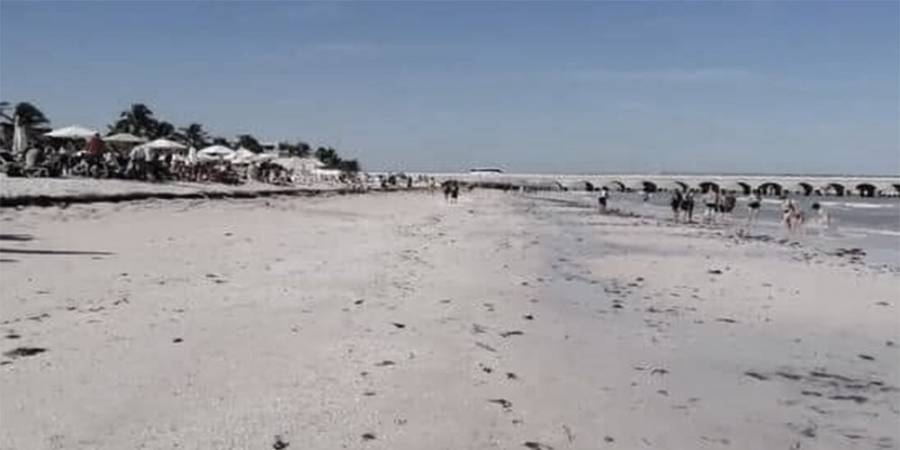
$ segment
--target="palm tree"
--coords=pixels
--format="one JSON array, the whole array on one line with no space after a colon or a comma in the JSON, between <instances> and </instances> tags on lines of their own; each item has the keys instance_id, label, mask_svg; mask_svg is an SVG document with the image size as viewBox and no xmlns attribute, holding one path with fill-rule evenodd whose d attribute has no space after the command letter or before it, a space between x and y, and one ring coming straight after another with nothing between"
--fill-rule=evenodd
<instances>
[{"instance_id":1,"label":"palm tree","mask_svg":"<svg viewBox=\"0 0 900 450\"><path fill-rule=\"evenodd\" d=\"M319 147L315 153L316 158L324 164L328 168L335 168L340 161L336 150L330 147Z\"/></svg>"},{"instance_id":2,"label":"palm tree","mask_svg":"<svg viewBox=\"0 0 900 450\"><path fill-rule=\"evenodd\" d=\"M356 158L351 160L341 160L338 164L337 168L344 172L351 173L356 173L360 171L360 166Z\"/></svg>"},{"instance_id":3,"label":"palm tree","mask_svg":"<svg viewBox=\"0 0 900 450\"><path fill-rule=\"evenodd\" d=\"M15 118L18 117L20 125L31 128L39 127L49 125L50 121L40 109L28 102L18 102L14 108L11 107L9 102L0 102L0 115L11 123L15 123ZM6 110L13 109L11 117Z\"/></svg>"},{"instance_id":4,"label":"palm tree","mask_svg":"<svg viewBox=\"0 0 900 450\"><path fill-rule=\"evenodd\" d=\"M110 132L124 132L151 139L170 136L175 132L175 128L171 123L156 119L152 110L144 104L140 103L136 103L131 105L130 109L122 112L116 123L109 127Z\"/></svg>"},{"instance_id":5,"label":"palm tree","mask_svg":"<svg viewBox=\"0 0 900 450\"><path fill-rule=\"evenodd\" d=\"M310 156L312 152L311 146L307 143L303 141L298 141L295 146L295 151L292 155L304 158Z\"/></svg>"},{"instance_id":6,"label":"palm tree","mask_svg":"<svg viewBox=\"0 0 900 450\"><path fill-rule=\"evenodd\" d=\"M204 130L202 125L198 123L192 123L187 126L179 129L180 135L189 145L199 149L208 146L210 138L208 133Z\"/></svg>"},{"instance_id":7,"label":"palm tree","mask_svg":"<svg viewBox=\"0 0 900 450\"><path fill-rule=\"evenodd\" d=\"M237 136L238 142L238 146L245 148L250 151L254 153L260 153L264 150L262 146L254 136L247 134Z\"/></svg>"},{"instance_id":8,"label":"palm tree","mask_svg":"<svg viewBox=\"0 0 900 450\"><path fill-rule=\"evenodd\" d=\"M219 145L227 147L231 147L231 143L225 138L221 137L216 137L212 138L212 144L215 145Z\"/></svg>"},{"instance_id":9,"label":"palm tree","mask_svg":"<svg viewBox=\"0 0 900 450\"><path fill-rule=\"evenodd\" d=\"M151 139L155 139L167 137L172 136L175 132L175 127L171 123L164 121L158 121L152 131L151 135L149 136Z\"/></svg>"},{"instance_id":10,"label":"palm tree","mask_svg":"<svg viewBox=\"0 0 900 450\"><path fill-rule=\"evenodd\" d=\"M9 125L8 129L11 131L18 117L20 127L24 128L29 138L35 137L34 135L48 130L50 122L44 113L39 108L28 102L19 102L13 108L9 102L0 102L0 115ZM4 140L8 137L4 135Z\"/></svg>"}]
</instances>

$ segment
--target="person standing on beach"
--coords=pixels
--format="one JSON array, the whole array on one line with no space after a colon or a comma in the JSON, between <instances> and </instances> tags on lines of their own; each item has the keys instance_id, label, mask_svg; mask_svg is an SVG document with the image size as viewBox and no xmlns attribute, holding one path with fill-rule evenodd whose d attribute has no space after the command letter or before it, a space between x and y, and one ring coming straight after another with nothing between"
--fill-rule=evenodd
<instances>
[{"instance_id":1,"label":"person standing on beach","mask_svg":"<svg viewBox=\"0 0 900 450\"><path fill-rule=\"evenodd\" d=\"M95 133L87 143L85 149L86 159L88 163L88 169L89 173L92 173L94 168L102 163L101 157L104 152L104 143L100 137L99 133Z\"/></svg>"},{"instance_id":2,"label":"person standing on beach","mask_svg":"<svg viewBox=\"0 0 900 450\"><path fill-rule=\"evenodd\" d=\"M459 188L460 190L459 184L457 181L453 181L451 187L450 195L451 201L452 203L456 203L458 201L459 193Z\"/></svg>"},{"instance_id":3,"label":"person standing on beach","mask_svg":"<svg viewBox=\"0 0 900 450\"><path fill-rule=\"evenodd\" d=\"M609 189L605 186L602 187L598 198L599 208L599 213L606 213L609 194Z\"/></svg>"},{"instance_id":4,"label":"person standing on beach","mask_svg":"<svg viewBox=\"0 0 900 450\"><path fill-rule=\"evenodd\" d=\"M709 188L704 196L704 203L705 207L704 216L704 222L715 223L715 219L719 205L719 195L718 190L714 190L713 188Z\"/></svg>"},{"instance_id":5,"label":"person standing on beach","mask_svg":"<svg viewBox=\"0 0 900 450\"><path fill-rule=\"evenodd\" d=\"M748 199L748 225L754 224L758 219L759 212L761 205L761 198L760 191L757 189L753 190L753 191Z\"/></svg>"},{"instance_id":6,"label":"person standing on beach","mask_svg":"<svg viewBox=\"0 0 900 450\"><path fill-rule=\"evenodd\" d=\"M835 225L830 214L826 210L819 202L814 202L811 207L813 211L816 215L815 221L818 227L823 228L823 231L835 231Z\"/></svg>"},{"instance_id":7,"label":"person standing on beach","mask_svg":"<svg viewBox=\"0 0 900 450\"><path fill-rule=\"evenodd\" d=\"M781 196L782 222L785 224L786 228L789 232L793 232L796 227L797 220L801 218L802 213L798 216L798 206L794 200L789 197L787 193L783 193Z\"/></svg>"},{"instance_id":8,"label":"person standing on beach","mask_svg":"<svg viewBox=\"0 0 900 450\"><path fill-rule=\"evenodd\" d=\"M684 211L688 223L692 223L692 218L695 201L694 200L694 190L688 190L687 194L683 198L680 206L682 211Z\"/></svg>"},{"instance_id":9,"label":"person standing on beach","mask_svg":"<svg viewBox=\"0 0 900 450\"><path fill-rule=\"evenodd\" d=\"M682 203L684 199L683 195L680 189L675 189L672 194L670 201L670 206L672 210L673 214L673 218L676 223L679 221L679 212L681 208Z\"/></svg>"}]
</instances>

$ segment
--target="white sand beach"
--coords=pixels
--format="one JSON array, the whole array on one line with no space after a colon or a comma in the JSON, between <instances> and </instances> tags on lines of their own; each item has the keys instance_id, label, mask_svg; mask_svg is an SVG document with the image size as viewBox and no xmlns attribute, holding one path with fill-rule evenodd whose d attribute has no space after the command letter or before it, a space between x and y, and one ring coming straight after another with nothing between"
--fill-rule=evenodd
<instances>
[{"instance_id":1,"label":"white sand beach","mask_svg":"<svg viewBox=\"0 0 900 450\"><path fill-rule=\"evenodd\" d=\"M592 210L521 195L477 190L448 205L440 195L402 193L316 198L151 201L0 210L0 354L0 449L343 449L849 449L900 448L900 273L797 246L729 237L725 231L647 219L601 216Z\"/></svg>"}]
</instances>

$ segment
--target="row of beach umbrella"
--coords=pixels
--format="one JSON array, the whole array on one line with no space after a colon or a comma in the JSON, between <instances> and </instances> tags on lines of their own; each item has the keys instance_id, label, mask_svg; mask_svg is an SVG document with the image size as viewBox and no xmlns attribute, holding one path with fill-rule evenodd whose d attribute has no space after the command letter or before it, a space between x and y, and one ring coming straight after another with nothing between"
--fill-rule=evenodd
<instances>
[{"instance_id":1,"label":"row of beach umbrella","mask_svg":"<svg viewBox=\"0 0 900 450\"><path fill-rule=\"evenodd\" d=\"M247 164L276 158L276 155L262 154L256 154L245 148L234 150L224 145L211 145L199 150L169 139L162 138L150 141L145 138L126 133L118 133L100 138L105 142L136 145L132 150L133 155L140 153L147 155L155 151L171 151L188 150L185 160L192 162L217 160L228 161L237 164ZM72 125L50 131L44 135L51 138L68 139L82 139L87 140L98 134L95 130L76 125ZM13 140L13 152L23 152L28 148L27 136L17 117L15 125Z\"/></svg>"}]
</instances>

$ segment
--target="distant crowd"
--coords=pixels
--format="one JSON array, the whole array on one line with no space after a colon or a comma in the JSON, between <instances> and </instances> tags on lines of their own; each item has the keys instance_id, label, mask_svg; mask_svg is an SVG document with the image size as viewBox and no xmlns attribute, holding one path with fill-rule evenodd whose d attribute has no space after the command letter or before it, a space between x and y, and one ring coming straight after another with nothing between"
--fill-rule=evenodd
<instances>
[{"instance_id":1,"label":"distant crowd","mask_svg":"<svg viewBox=\"0 0 900 450\"><path fill-rule=\"evenodd\" d=\"M226 159L189 159L183 155L138 145L128 149L110 148L97 133L82 146L72 139L57 146L32 146L21 154L2 153L2 170L10 177L84 177L103 179L110 178L149 181L192 181L237 184L247 180L254 180L279 185L286 185L296 181L297 173L272 161L256 161L244 164L238 164ZM353 182L352 177L342 174L337 181Z\"/></svg>"}]
</instances>

